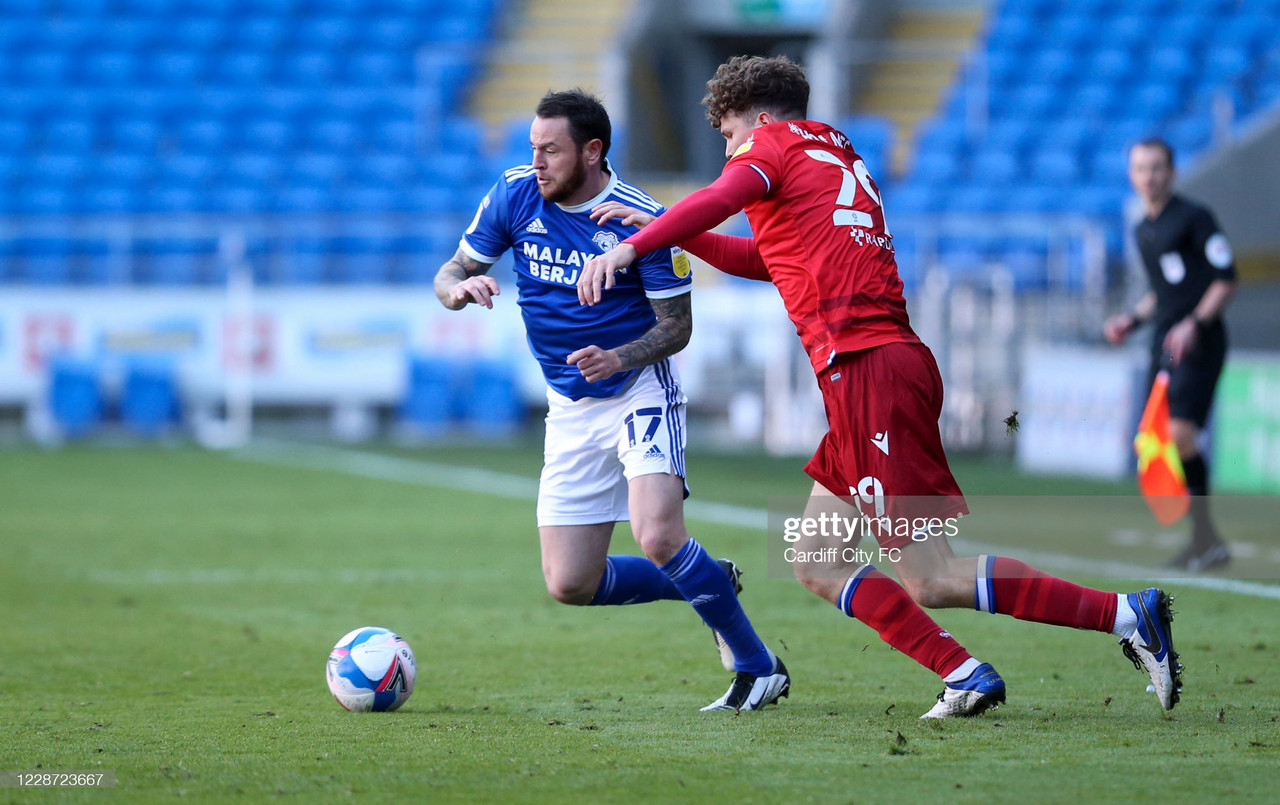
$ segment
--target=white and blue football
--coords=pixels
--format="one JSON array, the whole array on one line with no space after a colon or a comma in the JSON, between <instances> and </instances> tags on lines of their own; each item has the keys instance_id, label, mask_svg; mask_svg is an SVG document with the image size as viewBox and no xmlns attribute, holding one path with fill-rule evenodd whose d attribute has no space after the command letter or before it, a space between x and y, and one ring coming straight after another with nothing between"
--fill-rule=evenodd
<instances>
[{"instance_id":1,"label":"white and blue football","mask_svg":"<svg viewBox=\"0 0 1280 805\"><path fill-rule=\"evenodd\" d=\"M412 650L406 641L394 632L380 627L363 627L350 632L340 639L330 653L326 668L327 683L332 694L345 709L356 712L373 712L394 711L407 701L413 690L416 677L416 662Z\"/></svg>"}]
</instances>

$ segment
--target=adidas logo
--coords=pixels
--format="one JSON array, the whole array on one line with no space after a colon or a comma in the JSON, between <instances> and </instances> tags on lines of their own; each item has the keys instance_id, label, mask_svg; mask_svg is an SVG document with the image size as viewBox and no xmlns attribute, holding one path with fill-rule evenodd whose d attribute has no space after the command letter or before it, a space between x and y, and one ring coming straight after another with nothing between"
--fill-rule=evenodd
<instances>
[{"instance_id":1,"label":"adidas logo","mask_svg":"<svg viewBox=\"0 0 1280 805\"><path fill-rule=\"evenodd\" d=\"M644 455L645 458L654 458L661 459L666 457L664 455L657 445L652 445Z\"/></svg>"},{"instance_id":2,"label":"adidas logo","mask_svg":"<svg viewBox=\"0 0 1280 805\"><path fill-rule=\"evenodd\" d=\"M536 219L525 228L527 232L539 234L545 234L549 233L540 218L534 218Z\"/></svg>"},{"instance_id":3,"label":"adidas logo","mask_svg":"<svg viewBox=\"0 0 1280 805\"><path fill-rule=\"evenodd\" d=\"M694 608L711 602L715 600L719 597L717 594L703 594L696 597L689 602Z\"/></svg>"}]
</instances>

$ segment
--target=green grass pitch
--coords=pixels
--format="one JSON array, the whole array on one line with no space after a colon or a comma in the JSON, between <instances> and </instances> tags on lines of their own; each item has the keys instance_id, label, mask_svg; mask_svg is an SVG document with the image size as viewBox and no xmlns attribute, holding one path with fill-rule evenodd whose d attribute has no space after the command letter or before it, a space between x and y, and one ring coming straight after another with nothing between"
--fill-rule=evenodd
<instances>
[{"instance_id":1,"label":"green grass pitch","mask_svg":"<svg viewBox=\"0 0 1280 805\"><path fill-rule=\"evenodd\" d=\"M74 448L53 452L10 448L0 457L0 769L114 769L119 782L112 790L0 790L0 802L284 801L826 803L879 802L1154 802L1273 801L1280 766L1279 603L1274 599L1167 584L1178 597L1174 637L1186 665L1184 701L1166 717L1110 637L957 610L934 613L976 655L997 665L1009 686L1009 704L976 720L920 723L939 688L936 679L790 580L766 576L763 532L693 521L690 530L716 555L731 555L747 569L744 604L766 642L785 657L795 679L792 697L763 713L700 713L727 685L707 629L677 601L608 610L558 606L543 589L529 489L541 459L537 447L383 450L400 468L429 467L399 480L336 461L305 467L184 447ZM326 690L322 668L335 639L361 624L393 627L411 643L420 665L416 691L401 712L351 715ZM768 495L801 495L808 489L798 460L693 455L688 464L697 499L761 507ZM1030 481L992 463L960 463L956 472L970 493L1105 493L1106 485ZM432 486L442 467L484 467L523 477L501 497ZM1038 518L1037 527L1064 541L1078 536L1070 518ZM1133 590L1143 582L1094 579L1110 589ZM614 548L637 551L622 526Z\"/></svg>"}]
</instances>

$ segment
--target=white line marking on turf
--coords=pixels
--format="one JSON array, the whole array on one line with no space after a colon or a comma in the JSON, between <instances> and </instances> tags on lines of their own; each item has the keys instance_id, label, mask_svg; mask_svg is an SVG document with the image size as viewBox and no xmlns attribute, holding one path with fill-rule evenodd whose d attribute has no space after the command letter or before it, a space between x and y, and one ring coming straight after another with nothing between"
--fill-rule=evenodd
<instances>
[{"instance_id":1,"label":"white line marking on turf","mask_svg":"<svg viewBox=\"0 0 1280 805\"><path fill-rule=\"evenodd\" d=\"M251 447L230 454L237 458L260 463L325 471L337 471L369 478L493 495L522 500L536 500L538 482L525 477L496 471L463 467L312 444L259 440ZM1015 549L1020 558L1045 566L1091 575L1146 580L1257 597L1280 600L1280 586L1228 578L1189 576L1170 576L1168 571L1129 563L1091 560L1050 552ZM713 502L686 501L685 512L687 519L734 527L767 530L768 510ZM1009 548L955 538L951 544L965 554L999 553Z\"/></svg>"}]
</instances>

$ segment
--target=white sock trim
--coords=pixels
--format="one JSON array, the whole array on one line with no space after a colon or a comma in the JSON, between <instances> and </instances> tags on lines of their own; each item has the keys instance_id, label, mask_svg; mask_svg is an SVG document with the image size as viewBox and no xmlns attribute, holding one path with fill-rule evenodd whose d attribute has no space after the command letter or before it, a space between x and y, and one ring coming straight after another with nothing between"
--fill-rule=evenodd
<instances>
[{"instance_id":1,"label":"white sock trim","mask_svg":"<svg viewBox=\"0 0 1280 805\"><path fill-rule=\"evenodd\" d=\"M943 678L944 682L949 683L960 682L969 677L981 664L977 659L970 657L954 670Z\"/></svg>"},{"instance_id":2,"label":"white sock trim","mask_svg":"<svg viewBox=\"0 0 1280 805\"><path fill-rule=\"evenodd\" d=\"M1126 594L1118 593L1117 600L1116 618L1111 633L1118 637L1124 637L1132 633L1138 627L1138 615L1130 605Z\"/></svg>"}]
</instances>

